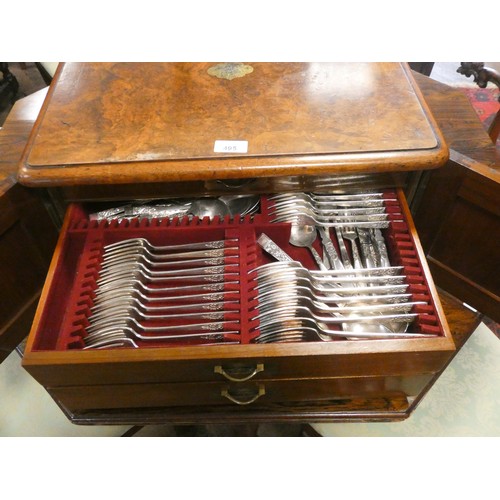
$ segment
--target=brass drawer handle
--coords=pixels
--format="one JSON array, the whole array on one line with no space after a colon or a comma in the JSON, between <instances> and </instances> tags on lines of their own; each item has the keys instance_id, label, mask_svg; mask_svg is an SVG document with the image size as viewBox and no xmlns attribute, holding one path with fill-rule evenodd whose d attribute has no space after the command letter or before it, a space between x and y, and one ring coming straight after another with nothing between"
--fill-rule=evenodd
<instances>
[{"instance_id":1,"label":"brass drawer handle","mask_svg":"<svg viewBox=\"0 0 500 500\"><path fill-rule=\"evenodd\" d=\"M229 393L229 388L223 388L221 391L221 396L226 398L238 405L247 405L252 403L265 394L265 388L263 384L258 384L258 393L249 399L245 400L238 399Z\"/></svg>"},{"instance_id":2,"label":"brass drawer handle","mask_svg":"<svg viewBox=\"0 0 500 500\"><path fill-rule=\"evenodd\" d=\"M214 372L222 375L228 380L234 382L243 382L249 380L253 377L258 373L264 371L264 364L259 363L251 373L240 378L237 378L231 375L220 365L216 365L214 368Z\"/></svg>"}]
</instances>

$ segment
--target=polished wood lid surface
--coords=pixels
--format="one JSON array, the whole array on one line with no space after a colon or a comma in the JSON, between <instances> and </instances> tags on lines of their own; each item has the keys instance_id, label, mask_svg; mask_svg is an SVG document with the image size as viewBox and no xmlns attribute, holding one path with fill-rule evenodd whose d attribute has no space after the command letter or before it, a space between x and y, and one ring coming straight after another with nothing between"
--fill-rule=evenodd
<instances>
[{"instance_id":1,"label":"polished wood lid surface","mask_svg":"<svg viewBox=\"0 0 500 500\"><path fill-rule=\"evenodd\" d=\"M406 65L396 63L67 63L60 66L24 154L20 174L21 183L48 185L145 182L240 178L304 174L319 175L350 171L388 171L433 168L446 160L447 150Z\"/></svg>"}]
</instances>

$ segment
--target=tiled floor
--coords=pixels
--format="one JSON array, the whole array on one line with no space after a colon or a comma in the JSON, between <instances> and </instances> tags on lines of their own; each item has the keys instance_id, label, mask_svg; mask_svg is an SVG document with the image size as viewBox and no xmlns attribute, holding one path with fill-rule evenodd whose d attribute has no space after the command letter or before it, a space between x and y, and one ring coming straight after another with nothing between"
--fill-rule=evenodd
<instances>
[{"instance_id":1,"label":"tiled floor","mask_svg":"<svg viewBox=\"0 0 500 500\"><path fill-rule=\"evenodd\" d=\"M121 436L131 428L125 426L77 426L70 423L48 394L20 365L21 358L15 350L0 366L0 436L85 436L90 437ZM456 406L457 418L457 427L451 426L447 431L453 435L478 435L482 429L493 435L500 436L500 419L497 424L488 421L488 427L480 420L485 416L475 412L466 399L463 407ZM443 380L457 372L457 363L477 358L476 348L490 342L492 347L500 347L500 342L485 325L481 325L464 347L464 354L460 353L443 375ZM394 429L382 426L372 427L370 435L365 424L332 424L317 427L325 435L349 435L353 436L374 435L394 435ZM200 435L199 430L187 428L181 429L166 425L145 427L134 434L141 437L191 435ZM493 403L498 405L500 398L500 380L497 369L493 366L490 373L494 373L496 377L477 379L478 386L474 388L476 397L481 401L481 394L493 394ZM463 83L466 78L456 73L459 63L436 63L431 77L449 84ZM260 436L276 436L297 435L297 429L293 427L270 426L260 428ZM439 411L445 412L444 402L439 400L443 395L443 391L438 383L427 396L430 401L426 405L436 404ZM417 431L429 435L438 435L440 431L432 428L433 423L432 416L428 414L426 423ZM206 435L217 436L231 435L222 428L215 426L208 429ZM500 69L500 63L487 63L496 66ZM398 432L403 433L404 426L400 426ZM482 340L477 344L476 339ZM489 382L493 387L487 386Z\"/></svg>"}]
</instances>

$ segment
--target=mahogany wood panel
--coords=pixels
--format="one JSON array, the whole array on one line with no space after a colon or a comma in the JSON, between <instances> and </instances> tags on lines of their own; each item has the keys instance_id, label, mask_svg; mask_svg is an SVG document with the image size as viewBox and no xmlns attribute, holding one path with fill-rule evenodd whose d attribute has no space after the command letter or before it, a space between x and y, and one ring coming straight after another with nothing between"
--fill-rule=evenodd
<instances>
[{"instance_id":1,"label":"mahogany wood panel","mask_svg":"<svg viewBox=\"0 0 500 500\"><path fill-rule=\"evenodd\" d=\"M0 132L0 194L6 192L16 181L19 160L21 156L33 126L33 124L39 112L47 93L47 89L43 89L31 95L16 102L6 119Z\"/></svg>"},{"instance_id":2,"label":"mahogany wood panel","mask_svg":"<svg viewBox=\"0 0 500 500\"><path fill-rule=\"evenodd\" d=\"M450 361L460 350L471 335L479 325L482 320L483 316L480 312L474 311L469 308L464 306L461 301L446 291L439 289L439 297L449 324L451 333L457 349Z\"/></svg>"},{"instance_id":3,"label":"mahogany wood panel","mask_svg":"<svg viewBox=\"0 0 500 500\"><path fill-rule=\"evenodd\" d=\"M226 407L226 411L231 411L231 408L241 406L237 403L229 400L221 394L224 389L237 401L245 403L256 398L250 405L256 407L270 403L303 402L359 397L370 398L401 396L407 397L417 394L431 377L416 377L413 385L401 378L372 377L300 380L249 382L238 384L222 383L130 384L47 388L52 396L63 402L66 409L72 412L103 410L142 408L211 405L221 405ZM410 388L407 394L402 388ZM259 397L259 390L263 391Z\"/></svg>"},{"instance_id":4,"label":"mahogany wood panel","mask_svg":"<svg viewBox=\"0 0 500 500\"><path fill-rule=\"evenodd\" d=\"M484 128L470 102L461 90L446 85L414 72L414 77L428 104L450 150L450 159L455 162L495 182L500 182L500 150L495 147Z\"/></svg>"},{"instance_id":5,"label":"mahogany wood panel","mask_svg":"<svg viewBox=\"0 0 500 500\"><path fill-rule=\"evenodd\" d=\"M224 381L223 376L214 373L215 366L220 365L227 369L239 364L254 368L258 363L264 365L264 370L251 379L257 381L270 378L295 379L317 377L343 377L385 375L402 375L409 376L424 373L436 373L450 357L449 343L438 340L434 342L421 342L417 347L410 341L379 347L368 342L356 342L356 349L346 345L326 346L322 343L290 346L277 345L264 347L255 345L243 346L211 347L152 349L134 350L126 352L41 352L33 353L28 350L23 360L23 367L44 386L75 386L80 384L173 382L178 381Z\"/></svg>"},{"instance_id":6,"label":"mahogany wood panel","mask_svg":"<svg viewBox=\"0 0 500 500\"><path fill-rule=\"evenodd\" d=\"M451 148L450 161L441 169L425 173L418 191L418 200L413 209L414 219L436 284L496 321L500 321L500 254L497 247L500 236L500 212L498 202L500 198L500 152L493 144L469 102L462 92L419 75L415 76Z\"/></svg>"},{"instance_id":7,"label":"mahogany wood panel","mask_svg":"<svg viewBox=\"0 0 500 500\"><path fill-rule=\"evenodd\" d=\"M57 231L43 204L34 193L19 185L15 184L0 196L0 281L1 285L0 308L0 362L28 335L35 310L46 275L57 237Z\"/></svg>"},{"instance_id":8,"label":"mahogany wood panel","mask_svg":"<svg viewBox=\"0 0 500 500\"><path fill-rule=\"evenodd\" d=\"M28 186L148 183L296 175L318 175L336 172L381 172L435 168L446 161L448 151L430 113L413 81L408 66L395 63L251 63L252 72L230 80L210 75L211 63L67 63L59 67L21 162L20 180ZM248 153L214 153L215 140L248 140Z\"/></svg>"},{"instance_id":9,"label":"mahogany wood panel","mask_svg":"<svg viewBox=\"0 0 500 500\"><path fill-rule=\"evenodd\" d=\"M68 418L75 424L96 425L102 424L109 425L143 425L171 423L187 424L206 423L230 424L274 422L279 423L289 422L352 421L399 421L407 418L409 405L406 396L399 394L367 398L359 397L351 397L324 399L317 401L262 403L258 406L227 406L217 405L195 406L184 406L165 408L116 409L118 410L72 412L63 406L61 408Z\"/></svg>"},{"instance_id":10,"label":"mahogany wood panel","mask_svg":"<svg viewBox=\"0 0 500 500\"><path fill-rule=\"evenodd\" d=\"M15 103L0 132L0 305L0 361L6 358L13 349L26 337L29 332L41 291L57 239L57 231L40 196L39 190L30 190L16 183L18 161L28 137L34 118L38 112L46 94L46 89Z\"/></svg>"}]
</instances>

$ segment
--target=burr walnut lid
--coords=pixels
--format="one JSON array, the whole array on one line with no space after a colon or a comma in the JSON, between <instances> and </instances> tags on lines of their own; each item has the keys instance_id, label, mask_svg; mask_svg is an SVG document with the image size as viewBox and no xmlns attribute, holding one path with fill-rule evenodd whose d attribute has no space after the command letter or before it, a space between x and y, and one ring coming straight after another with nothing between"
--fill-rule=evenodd
<instances>
[{"instance_id":1,"label":"burr walnut lid","mask_svg":"<svg viewBox=\"0 0 500 500\"><path fill-rule=\"evenodd\" d=\"M20 181L27 185L118 184L284 176L406 171L439 167L447 160L448 150L434 121L406 64L394 63L207 63L66 63L59 66L22 158L19 174Z\"/></svg>"}]
</instances>

